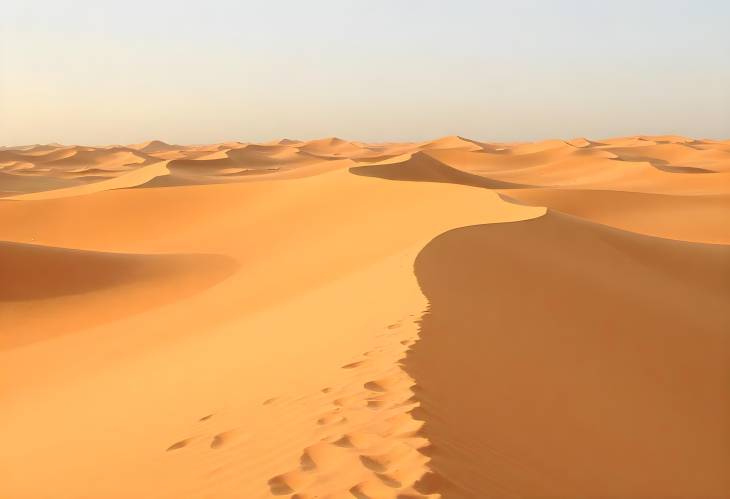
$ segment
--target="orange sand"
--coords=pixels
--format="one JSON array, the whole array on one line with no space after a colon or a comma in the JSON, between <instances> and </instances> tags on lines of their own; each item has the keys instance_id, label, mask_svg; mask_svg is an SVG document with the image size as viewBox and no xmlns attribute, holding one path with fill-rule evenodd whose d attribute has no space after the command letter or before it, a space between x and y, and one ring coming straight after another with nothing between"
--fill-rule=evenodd
<instances>
[{"instance_id":1,"label":"orange sand","mask_svg":"<svg viewBox=\"0 0 730 499\"><path fill-rule=\"evenodd\" d=\"M159 142L99 148L53 144L0 149L0 497L14 498L390 498L401 497L573 499L730 498L730 433L730 142L642 136L600 140L576 139L498 145L451 136L424 143L365 144L336 138L183 146Z\"/></svg>"}]
</instances>

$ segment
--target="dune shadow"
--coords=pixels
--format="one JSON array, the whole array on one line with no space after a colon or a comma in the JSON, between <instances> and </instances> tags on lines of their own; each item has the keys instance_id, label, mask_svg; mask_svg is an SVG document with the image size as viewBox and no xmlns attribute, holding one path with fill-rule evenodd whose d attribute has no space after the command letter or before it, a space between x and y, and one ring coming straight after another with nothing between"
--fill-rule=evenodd
<instances>
[{"instance_id":1,"label":"dune shadow","mask_svg":"<svg viewBox=\"0 0 730 499\"><path fill-rule=\"evenodd\" d=\"M101 252L0 241L0 272L4 285L0 287L0 301L16 301L37 300L92 292L136 282L142 282L173 276L196 266L215 270L214 274L228 275L234 266L228 257L217 255L148 255Z\"/></svg>"},{"instance_id":2,"label":"dune shadow","mask_svg":"<svg viewBox=\"0 0 730 499\"><path fill-rule=\"evenodd\" d=\"M210 254L167 254L159 255L114 253L6 242L0 242L0 351L67 334L97 325L129 317L191 296L211 287L229 277L239 264L229 256Z\"/></svg>"},{"instance_id":3,"label":"dune shadow","mask_svg":"<svg viewBox=\"0 0 730 499\"><path fill-rule=\"evenodd\" d=\"M430 306L421 319L420 340L410 349L403 366L419 387L420 408L414 416L425 421L424 432L432 447L430 466L438 477L443 498L554 498L721 497L730 491L726 470L730 463L730 442L716 437L727 434L730 411L730 378L726 375L730 359L730 315L723 304L730 301L730 246L687 243L638 235L551 212L542 217L524 221L466 227L449 231L432 240L418 255L413 269Z\"/></svg>"},{"instance_id":4,"label":"dune shadow","mask_svg":"<svg viewBox=\"0 0 730 499\"><path fill-rule=\"evenodd\" d=\"M351 167L348 171L354 175L374 177L391 180L410 181L437 182L457 184L492 189L510 189L530 187L525 185L502 181L465 172L452 167L422 152L418 152L401 162Z\"/></svg>"},{"instance_id":5,"label":"dune shadow","mask_svg":"<svg viewBox=\"0 0 730 499\"><path fill-rule=\"evenodd\" d=\"M624 155L612 159L616 161L643 162L649 163L653 167L658 170L670 173L696 174L717 173L716 171L704 168L691 166L680 166L671 164L669 161L659 159L646 156L629 156Z\"/></svg>"}]
</instances>

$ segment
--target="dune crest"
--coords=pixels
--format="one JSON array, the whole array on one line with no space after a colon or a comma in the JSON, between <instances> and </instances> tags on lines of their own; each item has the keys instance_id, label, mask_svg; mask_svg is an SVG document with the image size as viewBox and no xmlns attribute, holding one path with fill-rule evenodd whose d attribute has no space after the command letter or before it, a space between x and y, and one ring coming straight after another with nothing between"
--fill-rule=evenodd
<instances>
[{"instance_id":1,"label":"dune crest","mask_svg":"<svg viewBox=\"0 0 730 499\"><path fill-rule=\"evenodd\" d=\"M175 145L169 144L159 140L153 140L145 142L138 144L133 144L128 147L138 150L142 152L151 153L157 153L169 151L178 150L182 148L182 146Z\"/></svg>"}]
</instances>

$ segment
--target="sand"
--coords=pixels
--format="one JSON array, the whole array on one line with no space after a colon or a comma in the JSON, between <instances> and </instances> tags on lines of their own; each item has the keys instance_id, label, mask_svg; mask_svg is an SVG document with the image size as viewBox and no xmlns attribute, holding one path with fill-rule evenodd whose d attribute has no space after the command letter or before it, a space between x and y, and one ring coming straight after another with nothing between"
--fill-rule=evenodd
<instances>
[{"instance_id":1,"label":"sand","mask_svg":"<svg viewBox=\"0 0 730 499\"><path fill-rule=\"evenodd\" d=\"M183 146L154 141L126 146L91 147L54 144L0 148L0 497L23 498L406 498L729 498L730 455L730 147L727 142L668 136L554 140L500 145L453 136L420 143L363 143L337 138Z\"/></svg>"}]
</instances>

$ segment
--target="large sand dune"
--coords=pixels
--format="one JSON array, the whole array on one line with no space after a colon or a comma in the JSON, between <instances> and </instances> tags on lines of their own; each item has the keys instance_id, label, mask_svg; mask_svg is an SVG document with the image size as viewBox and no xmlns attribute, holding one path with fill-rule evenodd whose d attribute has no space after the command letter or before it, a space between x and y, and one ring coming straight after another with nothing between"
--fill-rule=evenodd
<instances>
[{"instance_id":1,"label":"large sand dune","mask_svg":"<svg viewBox=\"0 0 730 499\"><path fill-rule=\"evenodd\" d=\"M730 147L727 142L670 136L556 140L528 143L491 143L453 136L427 142L367 144L338 138L183 146L154 141L126 146L92 147L55 144L0 148L0 497L14 498L400 498L661 499L730 498L730 311Z\"/></svg>"},{"instance_id":2,"label":"large sand dune","mask_svg":"<svg viewBox=\"0 0 730 499\"><path fill-rule=\"evenodd\" d=\"M434 447L432 467L438 476L432 479L448 497L532 497L584 498L589 497L726 497L730 489L728 441L730 398L722 394L727 388L730 318L726 308L730 298L730 247L673 241L622 231L556 213L529 221L454 229L434 239L419 255L414 269L431 307L421 323L421 338L406 360L406 371L418 381L423 408L416 416L429 422L423 431Z\"/></svg>"}]
</instances>

